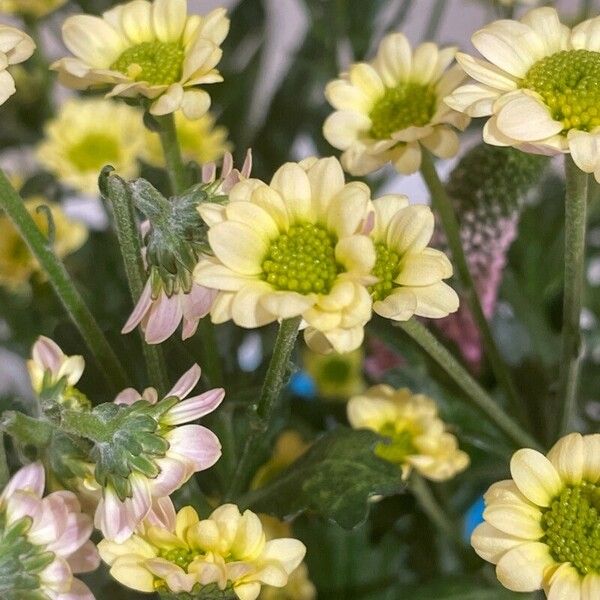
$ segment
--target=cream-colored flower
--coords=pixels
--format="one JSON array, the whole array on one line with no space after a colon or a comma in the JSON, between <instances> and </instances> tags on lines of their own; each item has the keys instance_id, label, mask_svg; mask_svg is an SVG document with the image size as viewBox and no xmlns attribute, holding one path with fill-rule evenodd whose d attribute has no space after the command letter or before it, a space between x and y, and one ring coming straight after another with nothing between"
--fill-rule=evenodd
<instances>
[{"instance_id":1,"label":"cream-colored flower","mask_svg":"<svg viewBox=\"0 0 600 600\"><path fill-rule=\"evenodd\" d=\"M210 95L199 86L222 81L222 77L215 68L222 56L220 45L228 34L229 24L225 9L218 8L204 16L187 15L187 0L134 0L105 12L102 18L88 15L79 15L68 18L63 25L63 38L66 46L75 55L58 61L51 67L59 72L59 79L63 84L76 89L109 88L108 96L145 97L152 101L150 112L158 116L172 113L181 109L189 119L198 119L210 108Z\"/></svg>"},{"instance_id":2,"label":"cream-colored flower","mask_svg":"<svg viewBox=\"0 0 600 600\"><path fill-rule=\"evenodd\" d=\"M232 151L232 145L228 140L228 130L224 126L216 125L216 119L212 114L207 113L197 120L189 120L180 110L175 115L175 123L177 135L183 158L187 162L194 162L201 165L221 160L226 152ZM145 161L154 166L161 167L165 166L164 155L158 134L147 130L147 153Z\"/></svg>"},{"instance_id":3,"label":"cream-colored flower","mask_svg":"<svg viewBox=\"0 0 600 600\"><path fill-rule=\"evenodd\" d=\"M543 589L550 600L596 600L600 595L600 434L582 436L577 432L560 439L546 456L532 449L521 449L514 454L510 464L512 479L498 482L491 486L485 495L484 522L475 529L471 541L475 550L483 559L496 565L496 573L500 582L511 591L526 592Z\"/></svg>"},{"instance_id":4,"label":"cream-colored flower","mask_svg":"<svg viewBox=\"0 0 600 600\"><path fill-rule=\"evenodd\" d=\"M363 367L364 353L361 347L351 352L343 354L331 353L325 355L308 350L303 353L303 367L313 380L316 387L318 396L325 399L342 400L346 401L348 397L361 393L366 388L363 376Z\"/></svg>"},{"instance_id":5,"label":"cream-colored flower","mask_svg":"<svg viewBox=\"0 0 600 600\"><path fill-rule=\"evenodd\" d=\"M29 17L38 18L43 17L60 7L66 4L67 0L0 0L0 12L21 15Z\"/></svg>"},{"instance_id":6,"label":"cream-colored flower","mask_svg":"<svg viewBox=\"0 0 600 600\"><path fill-rule=\"evenodd\" d=\"M550 155L569 152L579 168L600 180L600 17L588 20L571 29L560 23L557 11L549 6L529 11L520 21L503 20L491 23L473 35L472 43L487 61L459 53L456 60L475 81L457 89L445 99L447 104L473 117L490 116L484 128L484 141L497 146L513 146L527 152Z\"/></svg>"},{"instance_id":7,"label":"cream-colored flower","mask_svg":"<svg viewBox=\"0 0 600 600\"><path fill-rule=\"evenodd\" d=\"M7 67L21 63L28 59L33 53L36 47L34 42L31 37L16 28L0 24L0 105L4 104L8 98L16 92L15 82Z\"/></svg>"},{"instance_id":8,"label":"cream-colored flower","mask_svg":"<svg viewBox=\"0 0 600 600\"><path fill-rule=\"evenodd\" d=\"M12 223L7 216L0 216L0 284L12 290L17 290L25 285L33 273L41 273L39 264ZM87 241L87 230L83 224L72 220L65 215L60 205L39 197L33 197L25 201L25 206L38 227L46 236L48 232L48 219L45 213L37 210L39 206L46 206L51 212L54 225L54 241L53 248L57 255L62 258L78 250Z\"/></svg>"},{"instance_id":9,"label":"cream-colored flower","mask_svg":"<svg viewBox=\"0 0 600 600\"><path fill-rule=\"evenodd\" d=\"M276 172L269 185L255 179L243 180L231 189L228 204L202 203L198 209L209 227L208 238L214 256L200 261L193 275L197 283L220 291L211 311L213 322L220 323L231 319L238 325L252 329L282 319L302 316L306 342L317 350L345 352L355 349L362 343L364 324L371 318L371 299L365 286L374 281L370 273L376 259L372 241L362 233L370 208L368 186L358 182L346 184L341 166L335 158L305 160L300 163L287 163Z\"/></svg>"},{"instance_id":10,"label":"cream-colored flower","mask_svg":"<svg viewBox=\"0 0 600 600\"><path fill-rule=\"evenodd\" d=\"M384 459L397 464L401 467L403 478L407 478L413 468L427 478L436 481L448 480L468 467L470 461L468 455L459 449L456 437L447 431L444 422L439 418L436 404L432 399L421 394L414 395L407 389L396 390L386 385L376 385L363 394L350 399L347 408L348 420L353 428L371 429L386 439L376 446L376 454Z\"/></svg>"},{"instance_id":11,"label":"cream-colored flower","mask_svg":"<svg viewBox=\"0 0 600 600\"><path fill-rule=\"evenodd\" d=\"M139 173L138 157L144 155L146 142L145 131L141 118L142 114L140 110L112 100L94 99L73 99L66 102L61 108L58 115L47 123L45 130L45 138L38 147L37 155L41 164L56 176L59 180L83 193L93 195L98 193L98 174L105 165L112 165L118 174L127 179L136 177Z\"/></svg>"},{"instance_id":12,"label":"cream-colored flower","mask_svg":"<svg viewBox=\"0 0 600 600\"><path fill-rule=\"evenodd\" d=\"M374 226L370 234L375 244L377 258L373 273L379 281L369 288L374 302L373 310L381 316L399 321L406 321L414 315L431 318L441 318L458 310L459 298L455 291L442 280L452 276L452 265L444 253L428 246L434 230L434 215L427 205L409 205L407 197L398 195L389 195L374 200L375 213Z\"/></svg>"},{"instance_id":13,"label":"cream-colored flower","mask_svg":"<svg viewBox=\"0 0 600 600\"><path fill-rule=\"evenodd\" d=\"M307 548L299 541L288 537L267 541L259 517L247 509L242 515L236 505L228 504L219 507L206 520L200 520L193 507L185 507L175 515L172 503L166 498L158 515L155 511L141 529L129 539L120 544L103 540L98 547L101 557L111 567L110 574L123 585L142 592L168 591L177 593L190 591L198 584L203 587L214 583L221 589L232 589L240 600L255 600L259 595L263 584L279 587L285 586L290 575L303 560Z\"/></svg>"},{"instance_id":14,"label":"cream-colored flower","mask_svg":"<svg viewBox=\"0 0 600 600\"><path fill-rule=\"evenodd\" d=\"M458 65L448 69L453 60L457 49L453 47L440 49L433 43L420 44L413 52L406 37L400 33L392 33L382 40L376 58L369 63L355 63L340 78L329 83L326 88L326 97L336 111L326 119L323 130L325 137L334 147L344 151L341 160L344 169L353 175L365 175L378 169L390 161L400 173L409 174L419 170L421 162L421 144L440 158L450 158L458 152L459 140L454 128L463 129L469 124L469 119L445 105L442 99L455 89L465 78Z\"/></svg>"}]
</instances>

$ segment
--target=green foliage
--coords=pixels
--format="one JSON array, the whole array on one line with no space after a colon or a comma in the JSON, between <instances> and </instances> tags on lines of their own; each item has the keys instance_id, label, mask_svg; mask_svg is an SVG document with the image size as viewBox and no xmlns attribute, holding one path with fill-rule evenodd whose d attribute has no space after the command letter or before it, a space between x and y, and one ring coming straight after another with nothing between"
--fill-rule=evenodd
<instances>
[{"instance_id":1,"label":"green foliage","mask_svg":"<svg viewBox=\"0 0 600 600\"><path fill-rule=\"evenodd\" d=\"M378 458L373 449L382 440L379 436L367 430L354 431L343 428L338 428L322 437L298 460L263 488L249 494L245 502L255 510L271 513L283 518L295 516L306 510L315 512L349 529L358 525L367 518L369 501L375 496L399 493L404 487L399 468Z\"/></svg>"}]
</instances>

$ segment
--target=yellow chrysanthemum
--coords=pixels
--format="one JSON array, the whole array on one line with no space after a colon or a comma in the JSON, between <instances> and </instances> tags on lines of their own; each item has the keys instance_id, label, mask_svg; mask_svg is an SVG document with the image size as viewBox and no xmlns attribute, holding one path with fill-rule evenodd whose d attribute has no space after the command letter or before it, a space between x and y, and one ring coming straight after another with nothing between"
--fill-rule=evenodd
<instances>
[{"instance_id":1,"label":"yellow chrysanthemum","mask_svg":"<svg viewBox=\"0 0 600 600\"><path fill-rule=\"evenodd\" d=\"M326 89L326 98L336 110L325 122L323 131L326 139L335 147L344 151L341 158L344 169L353 175L365 175L391 162L400 173L408 174L417 171L421 163L421 144L439 157L448 158L456 154L459 147L458 137L453 128L465 129L470 119L449 108L442 100L465 79L458 65L447 70L454 59L456 47L440 49L433 43L420 44L413 53L406 37L400 33L393 33L382 40L376 58L369 63L356 63L338 79L329 83Z\"/></svg>"},{"instance_id":2,"label":"yellow chrysanthemum","mask_svg":"<svg viewBox=\"0 0 600 600\"><path fill-rule=\"evenodd\" d=\"M225 9L219 8L204 16L187 15L187 0L135 0L119 5L103 14L102 18L88 15L79 15L68 18L63 25L63 38L66 46L75 55L58 61L51 67L59 72L59 79L63 84L77 89L98 88L109 88L108 96L143 97L152 100L150 112L155 115L169 114L181 109L189 119L196 119L206 113L210 105L210 95L199 86L222 81L222 77L215 68L222 56L220 45L228 33L229 25Z\"/></svg>"},{"instance_id":3,"label":"yellow chrysanthemum","mask_svg":"<svg viewBox=\"0 0 600 600\"><path fill-rule=\"evenodd\" d=\"M28 59L33 53L36 47L34 42L31 37L16 28L0 24L0 105L4 104L8 98L16 92L15 82L12 76L7 69L11 66L21 63Z\"/></svg>"},{"instance_id":4,"label":"yellow chrysanthemum","mask_svg":"<svg viewBox=\"0 0 600 600\"><path fill-rule=\"evenodd\" d=\"M175 515L172 505L168 500L161 507L161 515L154 514L137 533L121 544L103 540L98 546L101 558L111 567L110 574L123 585L142 592L168 591L176 593L189 592L197 586L217 586L220 590L231 588L240 600L256 600L264 584L284 588L290 575L302 562L306 549L300 541L290 538L280 538L267 541L263 527L257 515L248 510L241 514L236 505L226 504L216 509L208 519L200 520L196 512L189 505Z\"/></svg>"},{"instance_id":5,"label":"yellow chrysanthemum","mask_svg":"<svg viewBox=\"0 0 600 600\"><path fill-rule=\"evenodd\" d=\"M376 248L377 258L373 273L379 281L369 288L373 299L373 310L381 316L399 321L406 321L414 315L431 318L441 318L458 310L459 298L455 291L442 280L452 276L452 265L444 253L428 246L434 231L434 217L430 207L423 205L409 205L407 197L398 195L389 195L376 199L373 203L375 210L374 226L371 233Z\"/></svg>"},{"instance_id":6,"label":"yellow chrysanthemum","mask_svg":"<svg viewBox=\"0 0 600 600\"><path fill-rule=\"evenodd\" d=\"M345 400L350 396L361 393L365 387L362 371L364 355L363 349L359 348L352 352L344 354L332 353L325 355L308 350L303 354L303 366L314 382L319 396L326 399L341 399Z\"/></svg>"},{"instance_id":7,"label":"yellow chrysanthemum","mask_svg":"<svg viewBox=\"0 0 600 600\"><path fill-rule=\"evenodd\" d=\"M600 178L600 17L588 20L571 29L560 23L557 11L549 6L529 11L520 21L502 20L487 25L472 36L473 45L488 60L481 60L465 54L457 54L457 61L476 82L458 88L445 100L448 105L473 117L490 116L484 128L484 141L497 146L513 146L527 152L546 154L570 153L579 168Z\"/></svg>"},{"instance_id":8,"label":"yellow chrysanthemum","mask_svg":"<svg viewBox=\"0 0 600 600\"><path fill-rule=\"evenodd\" d=\"M187 119L182 112L178 111L175 115L175 122L177 135L183 158L187 163L192 161L202 165L218 161L228 152L232 150L232 145L228 140L228 130L223 126L217 125L214 116L208 113L196 120ZM148 163L158 167L164 167L164 155L158 134L147 130L147 153L145 159Z\"/></svg>"},{"instance_id":9,"label":"yellow chrysanthemum","mask_svg":"<svg viewBox=\"0 0 600 600\"><path fill-rule=\"evenodd\" d=\"M33 273L39 272L39 264L33 256L10 220L5 216L0 216L0 285L16 290L26 284ZM53 249L60 258L77 251L87 240L87 230L83 224L72 220L66 216L59 205L40 197L34 197L25 201L25 206L37 225L44 234L48 234L48 222L47 215L43 212L38 212L37 208L42 205L47 206L51 211L55 228Z\"/></svg>"},{"instance_id":10,"label":"yellow chrysanthemum","mask_svg":"<svg viewBox=\"0 0 600 600\"><path fill-rule=\"evenodd\" d=\"M546 456L532 449L521 449L514 454L510 464L512 479L493 484L485 495L484 523L478 526L472 536L472 545L480 557L496 565L497 578L505 587L518 592L528 592L543 589L550 600L596 600L600 595L600 434L583 436L576 432L561 439Z\"/></svg>"},{"instance_id":11,"label":"yellow chrysanthemum","mask_svg":"<svg viewBox=\"0 0 600 600\"><path fill-rule=\"evenodd\" d=\"M263 486L283 471L302 455L310 446L297 431L292 430L288 430L281 433L277 439L271 458L263 465L258 470L252 481L252 488L255 489Z\"/></svg>"},{"instance_id":12,"label":"yellow chrysanthemum","mask_svg":"<svg viewBox=\"0 0 600 600\"><path fill-rule=\"evenodd\" d=\"M287 583L283 588L279 588L270 586L263 586L258 600L314 600L317 596L315 587L309 577L308 569L305 563L301 563L290 575ZM267 540L291 536L291 530L290 525L266 514L260 514L259 517L263 527Z\"/></svg>"},{"instance_id":13,"label":"yellow chrysanthemum","mask_svg":"<svg viewBox=\"0 0 600 600\"><path fill-rule=\"evenodd\" d=\"M22 15L29 17L39 18L44 16L66 4L67 0L0 0L0 12Z\"/></svg>"},{"instance_id":14,"label":"yellow chrysanthemum","mask_svg":"<svg viewBox=\"0 0 600 600\"><path fill-rule=\"evenodd\" d=\"M371 299L365 286L372 282L371 270L375 263L375 250L371 239L362 233L370 208L370 190L362 182L345 183L341 165L335 158L287 163L276 172L269 185L254 179L239 182L230 192L228 205L203 203L198 209L209 227L208 238L214 257L201 260L194 273L196 283L220 290L211 314L214 322L220 323L231 319L241 327L254 328L282 319L302 316L306 330L304 339L318 351L336 350L343 353L357 348L362 342L365 323L371 318Z\"/></svg>"},{"instance_id":15,"label":"yellow chrysanthemum","mask_svg":"<svg viewBox=\"0 0 600 600\"><path fill-rule=\"evenodd\" d=\"M50 171L62 182L84 193L93 195L98 193L98 174L105 165L112 165L118 174L127 179L136 177L139 173L138 156L143 155L145 146L145 133L140 110L112 100L94 99L72 99L62 106L57 117L48 122L45 129L45 138L38 147L37 155L41 164Z\"/></svg>"},{"instance_id":16,"label":"yellow chrysanthemum","mask_svg":"<svg viewBox=\"0 0 600 600\"><path fill-rule=\"evenodd\" d=\"M436 404L432 399L421 394L414 395L407 389L396 390L386 385L376 385L362 395L354 397L349 401L347 409L348 420L353 428L369 429L378 433L386 439L376 446L376 454L384 459L397 464L401 467L403 478L407 478L413 468L429 480L440 481L450 479L467 467L470 461L468 455L459 449L456 437L447 431L444 423L439 418Z\"/></svg>"}]
</instances>

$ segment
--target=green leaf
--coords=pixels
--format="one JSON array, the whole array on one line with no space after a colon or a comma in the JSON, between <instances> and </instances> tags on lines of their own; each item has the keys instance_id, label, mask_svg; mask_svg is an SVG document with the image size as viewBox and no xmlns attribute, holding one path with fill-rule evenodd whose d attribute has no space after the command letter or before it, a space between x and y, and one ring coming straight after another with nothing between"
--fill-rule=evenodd
<instances>
[{"instance_id":1,"label":"green leaf","mask_svg":"<svg viewBox=\"0 0 600 600\"><path fill-rule=\"evenodd\" d=\"M365 521L368 515L369 499L377 495L390 495L401 492L405 486L401 479L401 473L397 467L378 458L373 452L374 446L382 439L372 431L339 428L319 438L305 454L266 486L247 495L244 503L259 511L274 514L282 518L293 516L306 510L313 511L335 522L344 528L351 529Z\"/></svg>"}]
</instances>

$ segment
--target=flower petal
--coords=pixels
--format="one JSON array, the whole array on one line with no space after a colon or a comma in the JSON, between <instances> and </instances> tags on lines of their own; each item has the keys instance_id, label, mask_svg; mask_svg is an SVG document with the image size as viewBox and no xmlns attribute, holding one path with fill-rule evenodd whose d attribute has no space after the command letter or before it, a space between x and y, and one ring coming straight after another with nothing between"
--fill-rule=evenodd
<instances>
[{"instance_id":1,"label":"flower petal","mask_svg":"<svg viewBox=\"0 0 600 600\"><path fill-rule=\"evenodd\" d=\"M534 542L522 544L510 550L502 556L497 565L496 573L499 580L504 586L513 591L520 592L530 592L543 588L545 571L555 563L549 552L549 548L546 544ZM571 599L571 596L564 596L560 598L567 598Z\"/></svg>"},{"instance_id":2,"label":"flower petal","mask_svg":"<svg viewBox=\"0 0 600 600\"><path fill-rule=\"evenodd\" d=\"M476 553L485 560L493 564L497 564L504 554L508 551L524 543L522 539L506 534L497 529L489 524L484 522L477 526L471 537L471 543Z\"/></svg>"},{"instance_id":3,"label":"flower petal","mask_svg":"<svg viewBox=\"0 0 600 600\"><path fill-rule=\"evenodd\" d=\"M580 484L583 478L583 474L586 456L585 447L582 435L578 433L572 433L559 440L548 453L547 457L555 468L563 482L570 484L576 485Z\"/></svg>"},{"instance_id":4,"label":"flower petal","mask_svg":"<svg viewBox=\"0 0 600 600\"><path fill-rule=\"evenodd\" d=\"M537 451L529 449L521 449L512 456L510 467L512 476L518 488L525 497L539 506L545 507L549 506L553 498L559 493L563 486L559 475L550 460Z\"/></svg>"},{"instance_id":5,"label":"flower petal","mask_svg":"<svg viewBox=\"0 0 600 600\"><path fill-rule=\"evenodd\" d=\"M187 13L187 0L154 0L153 7L153 22L154 30L159 40L163 42L174 42L179 40L182 35L186 21Z\"/></svg>"},{"instance_id":6,"label":"flower petal","mask_svg":"<svg viewBox=\"0 0 600 600\"><path fill-rule=\"evenodd\" d=\"M265 237L253 229L251 225L237 222L226 221L209 228L208 237L211 248L216 256L226 266L232 270L243 275L257 275L262 273L262 263L267 253L268 245Z\"/></svg>"},{"instance_id":7,"label":"flower petal","mask_svg":"<svg viewBox=\"0 0 600 600\"><path fill-rule=\"evenodd\" d=\"M498 113L496 123L499 130L506 136L519 141L535 141L544 139L560 133L563 128L563 124L553 119L549 109L540 101L527 94L523 93L517 95L503 106Z\"/></svg>"},{"instance_id":8,"label":"flower petal","mask_svg":"<svg viewBox=\"0 0 600 600\"><path fill-rule=\"evenodd\" d=\"M270 183L270 187L279 193L283 201L290 216L299 221L304 221L312 215L311 204L311 187L310 182L306 173L297 163L286 163L276 171Z\"/></svg>"},{"instance_id":9,"label":"flower petal","mask_svg":"<svg viewBox=\"0 0 600 600\"><path fill-rule=\"evenodd\" d=\"M506 503L494 503L486 508L484 512L484 519L493 526L503 532L525 540L539 540L545 534L540 524L541 518L541 511L535 507L520 504L518 505Z\"/></svg>"}]
</instances>

